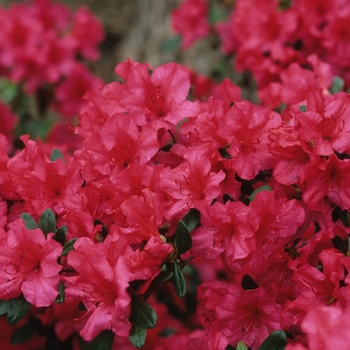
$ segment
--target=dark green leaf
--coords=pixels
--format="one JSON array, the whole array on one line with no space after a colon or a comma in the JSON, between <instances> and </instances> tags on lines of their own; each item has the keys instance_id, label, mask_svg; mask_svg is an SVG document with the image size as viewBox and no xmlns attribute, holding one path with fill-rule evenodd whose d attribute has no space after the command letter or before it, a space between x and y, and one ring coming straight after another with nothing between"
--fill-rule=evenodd
<instances>
[{"instance_id":1,"label":"dark green leaf","mask_svg":"<svg viewBox=\"0 0 350 350\"><path fill-rule=\"evenodd\" d=\"M177 332L176 328L170 327L169 328L165 328L160 332L157 334L161 337L167 337L177 333Z\"/></svg>"},{"instance_id":2,"label":"dark green leaf","mask_svg":"<svg viewBox=\"0 0 350 350\"><path fill-rule=\"evenodd\" d=\"M344 81L341 77L337 76L336 75L333 79L332 84L330 88L330 92L333 94L338 92L343 91L344 85Z\"/></svg>"},{"instance_id":3,"label":"dark green leaf","mask_svg":"<svg viewBox=\"0 0 350 350\"><path fill-rule=\"evenodd\" d=\"M305 112L306 112L307 108L306 105L302 105L300 106L299 107L300 111Z\"/></svg>"},{"instance_id":4,"label":"dark green leaf","mask_svg":"<svg viewBox=\"0 0 350 350\"><path fill-rule=\"evenodd\" d=\"M200 218L200 214L198 210L193 208L180 220L180 222L182 221L190 232L196 227L198 223Z\"/></svg>"},{"instance_id":5,"label":"dark green leaf","mask_svg":"<svg viewBox=\"0 0 350 350\"><path fill-rule=\"evenodd\" d=\"M180 297L182 297L185 295L186 291L186 281L178 264L174 263L173 266L173 272L174 274L172 278L171 277L171 282L174 286L176 294Z\"/></svg>"},{"instance_id":6,"label":"dark green leaf","mask_svg":"<svg viewBox=\"0 0 350 350\"><path fill-rule=\"evenodd\" d=\"M247 346L241 341L238 341L237 345L236 350L248 350Z\"/></svg>"},{"instance_id":7,"label":"dark green leaf","mask_svg":"<svg viewBox=\"0 0 350 350\"><path fill-rule=\"evenodd\" d=\"M332 240L332 243L334 247L335 248L345 255L346 255L348 250L345 244L345 243L341 237L336 235Z\"/></svg>"},{"instance_id":8,"label":"dark green leaf","mask_svg":"<svg viewBox=\"0 0 350 350\"><path fill-rule=\"evenodd\" d=\"M55 233L56 231L56 221L54 212L50 209L46 209L42 214L39 219L38 225L39 227L43 232L46 236L49 233Z\"/></svg>"},{"instance_id":9,"label":"dark green leaf","mask_svg":"<svg viewBox=\"0 0 350 350\"><path fill-rule=\"evenodd\" d=\"M167 271L162 271L158 274L156 278L154 278L148 290L148 291L151 290L155 289L159 286L163 285L166 282L173 276L173 272L169 271L165 270Z\"/></svg>"},{"instance_id":10,"label":"dark green leaf","mask_svg":"<svg viewBox=\"0 0 350 350\"><path fill-rule=\"evenodd\" d=\"M291 4L291 0L279 0L279 9L281 10L285 10L289 8Z\"/></svg>"},{"instance_id":11,"label":"dark green leaf","mask_svg":"<svg viewBox=\"0 0 350 350\"><path fill-rule=\"evenodd\" d=\"M181 42L181 37L179 36L174 36L172 37L167 39L162 42L160 46L160 50L163 52L170 52L178 50Z\"/></svg>"},{"instance_id":12,"label":"dark green leaf","mask_svg":"<svg viewBox=\"0 0 350 350\"><path fill-rule=\"evenodd\" d=\"M98 336L93 339L89 345L89 349L92 350L111 350L113 346L114 338L115 334L110 330L103 330Z\"/></svg>"},{"instance_id":13,"label":"dark green leaf","mask_svg":"<svg viewBox=\"0 0 350 350\"><path fill-rule=\"evenodd\" d=\"M233 346L229 344L229 345L226 346L225 350L236 350L234 346L233 348Z\"/></svg>"},{"instance_id":14,"label":"dark green leaf","mask_svg":"<svg viewBox=\"0 0 350 350\"><path fill-rule=\"evenodd\" d=\"M58 303L63 303L65 299L65 290L64 285L61 280L60 284L59 282L58 290L59 294L58 295L56 298L55 302Z\"/></svg>"},{"instance_id":15,"label":"dark green leaf","mask_svg":"<svg viewBox=\"0 0 350 350\"><path fill-rule=\"evenodd\" d=\"M231 159L231 155L228 152L226 148L219 148L218 151L222 158L225 159Z\"/></svg>"},{"instance_id":16,"label":"dark green leaf","mask_svg":"<svg viewBox=\"0 0 350 350\"><path fill-rule=\"evenodd\" d=\"M157 316L153 308L148 304L142 301L135 297L134 299L133 297L132 305L131 309L132 317L139 326L146 329L155 327L155 326L157 322Z\"/></svg>"},{"instance_id":17,"label":"dark green leaf","mask_svg":"<svg viewBox=\"0 0 350 350\"><path fill-rule=\"evenodd\" d=\"M32 230L38 228L38 226L36 222L33 217L29 214L25 212L20 215L20 216L24 222L26 227L28 230Z\"/></svg>"},{"instance_id":18,"label":"dark green leaf","mask_svg":"<svg viewBox=\"0 0 350 350\"><path fill-rule=\"evenodd\" d=\"M54 236L54 238L55 240L63 245L65 244L67 231L68 230L67 226L63 226L58 229L57 230Z\"/></svg>"},{"instance_id":19,"label":"dark green leaf","mask_svg":"<svg viewBox=\"0 0 350 350\"><path fill-rule=\"evenodd\" d=\"M36 320L32 320L20 327L15 330L11 337L11 343L14 344L20 344L26 342L32 338L35 335L37 327L37 322L34 321Z\"/></svg>"},{"instance_id":20,"label":"dark green leaf","mask_svg":"<svg viewBox=\"0 0 350 350\"><path fill-rule=\"evenodd\" d=\"M18 297L13 299L7 300L0 300L0 315L7 313L7 317L6 318L7 322L9 325L13 325L19 321L25 316L31 305L22 295Z\"/></svg>"},{"instance_id":21,"label":"dark green leaf","mask_svg":"<svg viewBox=\"0 0 350 350\"><path fill-rule=\"evenodd\" d=\"M177 246L177 250L178 254L182 254L188 251L192 246L192 239L190 233L190 232L187 227L183 221L179 221L176 228L175 243L176 248Z\"/></svg>"},{"instance_id":22,"label":"dark green leaf","mask_svg":"<svg viewBox=\"0 0 350 350\"><path fill-rule=\"evenodd\" d=\"M282 331L283 330L278 330L269 335L261 345L258 350L284 350L287 344L286 332Z\"/></svg>"},{"instance_id":23,"label":"dark green leaf","mask_svg":"<svg viewBox=\"0 0 350 350\"><path fill-rule=\"evenodd\" d=\"M255 281L250 275L246 274L242 277L241 285L244 290L253 290L258 288L259 287Z\"/></svg>"},{"instance_id":24,"label":"dark green leaf","mask_svg":"<svg viewBox=\"0 0 350 350\"><path fill-rule=\"evenodd\" d=\"M74 243L76 242L78 238L74 238L70 240L64 244L62 251L61 256L63 256L67 255L70 251L74 249Z\"/></svg>"},{"instance_id":25,"label":"dark green leaf","mask_svg":"<svg viewBox=\"0 0 350 350\"><path fill-rule=\"evenodd\" d=\"M51 161L54 162L59 158L62 159L65 163L65 161L64 157L62 153L59 149L55 148L54 148L51 153L50 158Z\"/></svg>"},{"instance_id":26,"label":"dark green leaf","mask_svg":"<svg viewBox=\"0 0 350 350\"><path fill-rule=\"evenodd\" d=\"M216 23L225 21L227 16L226 14L221 7L213 5L210 7L209 16L209 20L210 24L215 25Z\"/></svg>"},{"instance_id":27,"label":"dark green leaf","mask_svg":"<svg viewBox=\"0 0 350 350\"><path fill-rule=\"evenodd\" d=\"M252 201L254 200L256 194L262 191L270 191L272 190L270 186L266 185L265 185L263 186L262 186L256 190L249 196L249 200Z\"/></svg>"},{"instance_id":28,"label":"dark green leaf","mask_svg":"<svg viewBox=\"0 0 350 350\"><path fill-rule=\"evenodd\" d=\"M146 329L139 326L134 322L132 326L132 329L130 333L129 339L134 346L138 348L141 348L144 344L146 339L146 335L147 333Z\"/></svg>"}]
</instances>

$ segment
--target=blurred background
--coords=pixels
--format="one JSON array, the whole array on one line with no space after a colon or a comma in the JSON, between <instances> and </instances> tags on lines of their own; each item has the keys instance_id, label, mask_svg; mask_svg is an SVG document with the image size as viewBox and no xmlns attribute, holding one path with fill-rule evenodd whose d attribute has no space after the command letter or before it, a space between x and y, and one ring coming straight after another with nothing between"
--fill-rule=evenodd
<instances>
[{"instance_id":1,"label":"blurred background","mask_svg":"<svg viewBox=\"0 0 350 350\"><path fill-rule=\"evenodd\" d=\"M176 62L190 67L198 73L213 77L220 82L221 74L229 78L242 88L243 97L252 100L256 99L254 86L250 74L246 73L239 74L232 69L232 57L225 57L220 50L220 43L214 35L205 40L198 41L189 49L185 51L179 50L179 41L171 29L170 12L180 4L182 0L64 0L62 1L74 9L85 5L99 18L103 25L105 32L105 39L100 48L101 56L99 60L89 65L93 73L102 77L107 84L116 80L114 69L117 64L129 58L139 62L145 62L154 67L170 62ZM236 0L208 0L209 6L215 6L217 16L226 19ZM0 0L0 5L6 7L23 1Z\"/></svg>"}]
</instances>

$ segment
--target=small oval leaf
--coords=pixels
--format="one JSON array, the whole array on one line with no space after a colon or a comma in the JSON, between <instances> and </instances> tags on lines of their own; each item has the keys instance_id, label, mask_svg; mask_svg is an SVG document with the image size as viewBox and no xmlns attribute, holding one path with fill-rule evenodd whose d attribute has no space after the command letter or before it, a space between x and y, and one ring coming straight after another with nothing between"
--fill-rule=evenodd
<instances>
[{"instance_id":1,"label":"small oval leaf","mask_svg":"<svg viewBox=\"0 0 350 350\"><path fill-rule=\"evenodd\" d=\"M131 313L133 318L137 324L139 326L146 329L155 327L157 322L157 316L153 308L148 304L144 302L143 302L137 298L133 298L131 309L132 309Z\"/></svg>"},{"instance_id":2,"label":"small oval leaf","mask_svg":"<svg viewBox=\"0 0 350 350\"><path fill-rule=\"evenodd\" d=\"M67 231L68 230L67 226L63 226L58 229L57 230L54 236L54 238L55 240L63 245L65 244Z\"/></svg>"},{"instance_id":3,"label":"small oval leaf","mask_svg":"<svg viewBox=\"0 0 350 350\"><path fill-rule=\"evenodd\" d=\"M55 233L56 231L56 221L54 212L50 209L46 209L42 214L39 219L38 225L39 227L43 232L46 236L49 233Z\"/></svg>"},{"instance_id":4,"label":"small oval leaf","mask_svg":"<svg viewBox=\"0 0 350 350\"><path fill-rule=\"evenodd\" d=\"M186 291L186 281L180 268L178 264L174 263L173 266L173 272L174 274L171 279L171 282L174 286L176 294L180 297L182 297L185 295Z\"/></svg>"},{"instance_id":5,"label":"small oval leaf","mask_svg":"<svg viewBox=\"0 0 350 350\"><path fill-rule=\"evenodd\" d=\"M32 230L38 228L38 226L36 222L33 217L29 214L25 212L20 215L20 216L23 221L24 221L25 225L25 226L28 230Z\"/></svg>"},{"instance_id":6,"label":"small oval leaf","mask_svg":"<svg viewBox=\"0 0 350 350\"><path fill-rule=\"evenodd\" d=\"M190 234L190 232L186 226L182 221L179 221L176 228L175 242L175 246L176 246L178 254L182 254L188 251L192 246L192 238Z\"/></svg>"},{"instance_id":7,"label":"small oval leaf","mask_svg":"<svg viewBox=\"0 0 350 350\"><path fill-rule=\"evenodd\" d=\"M134 322L130 334L129 339L134 346L138 348L140 348L144 345L146 338L147 333L146 329L139 326Z\"/></svg>"},{"instance_id":8,"label":"small oval leaf","mask_svg":"<svg viewBox=\"0 0 350 350\"><path fill-rule=\"evenodd\" d=\"M270 191L273 189L269 186L267 185L263 185L265 186L262 186L257 189L249 196L249 200L252 201L254 200L256 194L262 191Z\"/></svg>"},{"instance_id":9,"label":"small oval leaf","mask_svg":"<svg viewBox=\"0 0 350 350\"><path fill-rule=\"evenodd\" d=\"M278 330L269 335L264 341L259 348L259 350L284 350L287 344L287 340L285 331L279 330Z\"/></svg>"},{"instance_id":10,"label":"small oval leaf","mask_svg":"<svg viewBox=\"0 0 350 350\"><path fill-rule=\"evenodd\" d=\"M74 249L74 243L76 242L78 238L74 238L70 240L64 244L62 251L61 256L63 256L67 255L70 251Z\"/></svg>"},{"instance_id":11,"label":"small oval leaf","mask_svg":"<svg viewBox=\"0 0 350 350\"><path fill-rule=\"evenodd\" d=\"M89 345L89 349L92 350L110 350L112 349L115 335L111 330L104 330L91 341Z\"/></svg>"},{"instance_id":12,"label":"small oval leaf","mask_svg":"<svg viewBox=\"0 0 350 350\"><path fill-rule=\"evenodd\" d=\"M54 162L59 158L62 159L65 163L65 161L64 157L62 153L59 149L55 148L54 148L51 153L50 158L51 161Z\"/></svg>"}]
</instances>

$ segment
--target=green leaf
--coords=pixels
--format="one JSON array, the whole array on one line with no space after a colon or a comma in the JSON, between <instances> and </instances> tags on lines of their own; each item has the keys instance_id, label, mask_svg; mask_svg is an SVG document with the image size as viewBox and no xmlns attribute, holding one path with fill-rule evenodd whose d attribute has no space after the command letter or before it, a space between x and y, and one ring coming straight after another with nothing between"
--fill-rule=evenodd
<instances>
[{"instance_id":1,"label":"green leaf","mask_svg":"<svg viewBox=\"0 0 350 350\"><path fill-rule=\"evenodd\" d=\"M213 5L210 7L209 14L209 23L213 25L214 25L219 22L222 22L226 20L227 16L223 9L222 8L218 6Z\"/></svg>"},{"instance_id":2,"label":"green leaf","mask_svg":"<svg viewBox=\"0 0 350 350\"><path fill-rule=\"evenodd\" d=\"M225 349L226 350L236 350L236 348L234 347L230 344L226 346Z\"/></svg>"},{"instance_id":3,"label":"green leaf","mask_svg":"<svg viewBox=\"0 0 350 350\"><path fill-rule=\"evenodd\" d=\"M67 231L68 230L67 226L63 226L58 229L57 230L54 236L54 238L55 240L63 245L65 244Z\"/></svg>"},{"instance_id":4,"label":"green leaf","mask_svg":"<svg viewBox=\"0 0 350 350\"><path fill-rule=\"evenodd\" d=\"M269 335L261 345L258 350L284 350L287 344L286 332L282 331L283 330L278 330Z\"/></svg>"},{"instance_id":5,"label":"green leaf","mask_svg":"<svg viewBox=\"0 0 350 350\"><path fill-rule=\"evenodd\" d=\"M200 212L196 209L192 208L180 221L180 222L182 221L185 225L189 231L192 231L197 225L199 221L200 217Z\"/></svg>"},{"instance_id":6,"label":"green leaf","mask_svg":"<svg viewBox=\"0 0 350 350\"><path fill-rule=\"evenodd\" d=\"M54 148L51 153L50 158L51 161L54 162L59 158L62 159L65 163L65 161L64 157L62 153L59 149L55 148Z\"/></svg>"},{"instance_id":7,"label":"green leaf","mask_svg":"<svg viewBox=\"0 0 350 350\"><path fill-rule=\"evenodd\" d=\"M180 46L181 41L181 37L179 36L174 36L164 40L160 45L160 51L165 52L172 52L178 50Z\"/></svg>"},{"instance_id":8,"label":"green leaf","mask_svg":"<svg viewBox=\"0 0 350 350\"><path fill-rule=\"evenodd\" d=\"M6 104L10 104L16 97L19 92L18 89L18 85L15 84L6 79L2 79L4 78L0 79L0 99Z\"/></svg>"},{"instance_id":9,"label":"green leaf","mask_svg":"<svg viewBox=\"0 0 350 350\"><path fill-rule=\"evenodd\" d=\"M279 9L281 10L285 10L289 8L291 4L291 0L279 0Z\"/></svg>"},{"instance_id":10,"label":"green leaf","mask_svg":"<svg viewBox=\"0 0 350 350\"><path fill-rule=\"evenodd\" d=\"M267 185L263 185L265 186L262 186L256 190L249 196L249 200L252 201L254 200L256 194L262 191L270 191L273 189L269 186Z\"/></svg>"},{"instance_id":11,"label":"green leaf","mask_svg":"<svg viewBox=\"0 0 350 350\"><path fill-rule=\"evenodd\" d=\"M112 349L115 335L111 330L104 330L90 342L89 347L90 350L110 350Z\"/></svg>"},{"instance_id":12,"label":"green leaf","mask_svg":"<svg viewBox=\"0 0 350 350\"><path fill-rule=\"evenodd\" d=\"M242 277L241 285L244 291L245 290L253 290L258 288L259 287L257 283L255 281L250 275L246 274Z\"/></svg>"},{"instance_id":13,"label":"green leaf","mask_svg":"<svg viewBox=\"0 0 350 350\"><path fill-rule=\"evenodd\" d=\"M61 304L59 303L63 303L65 299L65 288L63 282L61 281L58 286L58 291L59 293L57 297L56 298L55 302Z\"/></svg>"},{"instance_id":14,"label":"green leaf","mask_svg":"<svg viewBox=\"0 0 350 350\"><path fill-rule=\"evenodd\" d=\"M175 245L177 249L178 254L182 254L188 251L192 246L192 239L190 233L197 225L199 221L200 217L199 211L195 209L191 209L178 223L176 229L175 241Z\"/></svg>"},{"instance_id":15,"label":"green leaf","mask_svg":"<svg viewBox=\"0 0 350 350\"><path fill-rule=\"evenodd\" d=\"M0 300L0 315L7 313L7 317L6 318L7 322L9 325L13 325L19 321L25 316L31 305L22 295L18 297L13 299L7 300Z\"/></svg>"},{"instance_id":16,"label":"green leaf","mask_svg":"<svg viewBox=\"0 0 350 350\"><path fill-rule=\"evenodd\" d=\"M188 251L192 246L192 238L190 234L190 232L186 226L182 221L179 221L176 228L175 243L176 248L177 246L177 250L178 254L182 254Z\"/></svg>"},{"instance_id":17,"label":"green leaf","mask_svg":"<svg viewBox=\"0 0 350 350\"><path fill-rule=\"evenodd\" d=\"M29 322L15 330L11 337L11 343L14 344L20 344L29 341L35 334L37 329L38 323L36 320L30 320Z\"/></svg>"},{"instance_id":18,"label":"green leaf","mask_svg":"<svg viewBox=\"0 0 350 350\"><path fill-rule=\"evenodd\" d=\"M24 222L26 227L28 230L32 230L38 228L38 226L36 222L33 217L29 214L25 212L20 215L20 216Z\"/></svg>"},{"instance_id":19,"label":"green leaf","mask_svg":"<svg viewBox=\"0 0 350 350\"><path fill-rule=\"evenodd\" d=\"M247 346L241 341L238 341L236 348L236 350L248 350Z\"/></svg>"},{"instance_id":20,"label":"green leaf","mask_svg":"<svg viewBox=\"0 0 350 350\"><path fill-rule=\"evenodd\" d=\"M129 339L134 346L138 348L141 348L144 344L146 339L146 335L147 333L146 329L139 326L134 322L133 321L132 329L130 333Z\"/></svg>"},{"instance_id":21,"label":"green leaf","mask_svg":"<svg viewBox=\"0 0 350 350\"><path fill-rule=\"evenodd\" d=\"M303 105L299 106L300 111L305 112L306 112L307 108L307 106L306 105Z\"/></svg>"},{"instance_id":22,"label":"green leaf","mask_svg":"<svg viewBox=\"0 0 350 350\"><path fill-rule=\"evenodd\" d=\"M139 326L146 329L155 327L157 322L157 316L153 308L148 304L142 301L135 297L132 301L131 310L132 318L134 319L138 326Z\"/></svg>"},{"instance_id":23,"label":"green leaf","mask_svg":"<svg viewBox=\"0 0 350 350\"><path fill-rule=\"evenodd\" d=\"M164 284L169 280L170 280L173 275L173 272L167 270L165 271L161 271L153 280L149 288L148 287L148 291L153 291L151 290L157 289L158 286L162 286Z\"/></svg>"},{"instance_id":24,"label":"green leaf","mask_svg":"<svg viewBox=\"0 0 350 350\"><path fill-rule=\"evenodd\" d=\"M176 294L180 297L182 297L185 295L186 291L186 281L180 268L178 264L177 263L173 263L175 264L172 264L173 268L173 272L174 274L171 279L171 282L174 286Z\"/></svg>"},{"instance_id":25,"label":"green leaf","mask_svg":"<svg viewBox=\"0 0 350 350\"><path fill-rule=\"evenodd\" d=\"M333 94L338 92L343 91L344 85L344 81L341 77L337 76L336 75L333 79L332 84L330 88L330 92Z\"/></svg>"},{"instance_id":26,"label":"green leaf","mask_svg":"<svg viewBox=\"0 0 350 350\"><path fill-rule=\"evenodd\" d=\"M74 249L74 243L76 242L78 238L74 238L70 240L64 244L62 251L61 256L63 256L67 255L70 251Z\"/></svg>"},{"instance_id":27,"label":"green leaf","mask_svg":"<svg viewBox=\"0 0 350 350\"><path fill-rule=\"evenodd\" d=\"M49 233L55 233L56 231L56 221L54 212L50 209L46 209L42 214L39 219L38 225L39 227L43 232L46 236Z\"/></svg>"}]
</instances>

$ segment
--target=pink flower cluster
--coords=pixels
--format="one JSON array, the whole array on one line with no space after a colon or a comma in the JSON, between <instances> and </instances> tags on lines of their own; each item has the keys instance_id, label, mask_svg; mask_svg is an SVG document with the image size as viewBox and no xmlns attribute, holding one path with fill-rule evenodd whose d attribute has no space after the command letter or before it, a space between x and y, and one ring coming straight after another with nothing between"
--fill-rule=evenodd
<instances>
[{"instance_id":1,"label":"pink flower cluster","mask_svg":"<svg viewBox=\"0 0 350 350\"><path fill-rule=\"evenodd\" d=\"M210 32L210 28L217 34L221 41L222 51L226 54L234 54L234 65L237 70L251 72L258 85L260 99L267 105L273 108L277 107L281 102L288 104L294 104L302 100L308 90L316 88L327 89L331 86L333 76L339 76L344 80L346 89L350 86L349 66L350 50L350 41L348 21L350 10L350 5L347 1L317 0L310 1L296 0L287 1L269 0L236 0L228 21L216 23L210 27L208 18L209 6L207 0L185 0L172 14L172 24L175 32L179 33L183 38L182 47L187 48L198 39L207 36ZM194 7L202 8L193 15Z\"/></svg>"},{"instance_id":2,"label":"pink flower cluster","mask_svg":"<svg viewBox=\"0 0 350 350\"><path fill-rule=\"evenodd\" d=\"M51 107L65 117L76 116L84 105L82 98L86 91L97 89L102 83L101 79L93 76L81 60L95 60L99 58L98 45L102 42L104 35L102 27L98 20L91 14L87 8L82 7L74 13L65 5L47 0L35 0L30 2L12 5L6 9L0 8L0 75L16 83L24 85L24 91L29 94L41 94L52 95L50 99ZM47 85L51 85L51 91L46 91Z\"/></svg>"},{"instance_id":3,"label":"pink flower cluster","mask_svg":"<svg viewBox=\"0 0 350 350\"><path fill-rule=\"evenodd\" d=\"M227 78L217 85L210 80L198 79L198 86L209 84L211 98L193 102L188 96L194 76L185 68L175 63L168 63L154 69L147 64L128 60L117 65L115 72L122 79L85 95L87 104L80 114L76 133L82 137L82 147L71 154L55 149L49 153L47 145L31 140L26 134L20 138L24 146L11 157L6 152L8 145L5 135L0 134L0 314L1 327L0 346L7 349L36 349L50 346L52 339L72 349L113 349L228 350L232 348L259 350L271 348L293 350L347 349L350 340L348 321L350 306L349 272L350 194L350 95L344 92L332 93L331 83L335 74L342 74L337 61L309 47L310 52L278 40L290 36L309 44L319 31L330 30L333 17L338 15L342 3L314 2L307 11L325 19L308 36L305 28L315 22L301 22L301 35L292 25L298 12L307 7L296 1L286 10L277 9L278 2L264 0L255 2L239 0L230 21L238 27L256 55L264 42L269 52L251 68L263 89L274 89L272 106L286 105L276 110L241 99L240 89ZM86 57L93 58L94 38L82 45L86 37L77 29L64 37L64 43ZM186 18L202 28L202 23L195 14L207 14L204 1L187 0L183 6L192 6ZM272 47L291 60L270 76ZM44 1L36 1L44 9L56 19L58 28L66 28L61 4L52 14ZM259 18L251 24L260 29L251 32L243 25L243 9ZM239 58L241 44L236 37L234 47ZM272 33L277 38L270 47Z\"/></svg>"},{"instance_id":4,"label":"pink flower cluster","mask_svg":"<svg viewBox=\"0 0 350 350\"><path fill-rule=\"evenodd\" d=\"M310 90L305 97L305 106L291 105L281 114L240 98L239 88L226 79L214 89L214 96L202 103L186 100L190 87L190 73L178 64L172 63L155 68L129 60L116 66L116 72L125 82L108 84L97 94L87 94L88 106L82 110L77 131L83 138L83 147L72 156L55 153L46 156L43 147L23 136L24 149L11 158L7 157L5 137L1 137L0 172L1 219L0 298L8 302L22 296L35 307L29 311L45 325L54 327L58 339L65 341L79 334L87 342L108 330L115 334L114 345L116 349L134 349L127 337L141 329L150 328L143 349L184 349L224 349L241 341L254 350L274 331L283 330L288 334L288 349L325 349L338 335L348 333L347 323L342 321L348 313L350 297L348 276L350 265L348 244L350 196L347 184L350 180L349 94L341 93L324 95L321 89ZM184 300L175 297L186 295L186 284L191 287L191 273L183 275L181 271L187 265L198 273L201 283L197 288L197 313L189 312ZM165 310L161 300L168 294L181 316ZM183 230L191 231L191 244L183 249ZM189 213L199 213L200 222L188 220ZM58 303L62 288L66 297ZM163 335L171 329L171 341ZM47 220L48 208L55 219ZM85 312L78 309L79 302L83 304ZM344 336L339 342L346 342L349 338ZM160 320L156 325L155 312Z\"/></svg>"}]
</instances>

